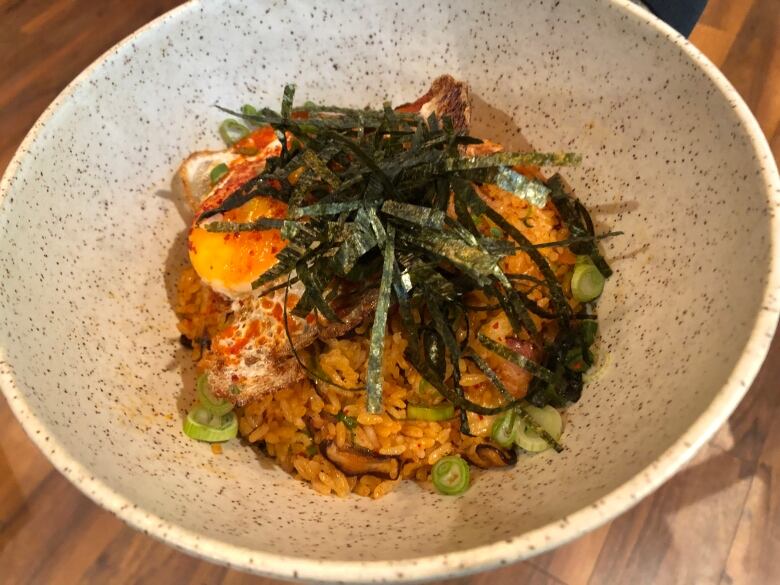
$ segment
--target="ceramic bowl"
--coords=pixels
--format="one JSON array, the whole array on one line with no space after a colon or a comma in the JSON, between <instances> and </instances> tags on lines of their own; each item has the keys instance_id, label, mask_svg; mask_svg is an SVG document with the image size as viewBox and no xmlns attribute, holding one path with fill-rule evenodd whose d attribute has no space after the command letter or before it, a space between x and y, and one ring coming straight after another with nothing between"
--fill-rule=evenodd
<instances>
[{"instance_id":1,"label":"ceramic bowl","mask_svg":"<svg viewBox=\"0 0 780 585\"><path fill-rule=\"evenodd\" d=\"M20 147L0 186L0 370L3 393L28 433L53 464L88 496L135 527L189 553L241 569L279 577L355 582L425 579L485 569L516 561L570 540L622 512L671 476L722 424L747 390L765 355L778 318L779 237L777 169L759 127L736 92L695 48L644 10L622 0L385 2L224 2L190 3L166 14L115 47L84 72L51 104ZM604 245L617 273L608 283L600 306L602 343L611 361L569 412L564 452L526 457L511 471L484 474L463 497L442 497L409 481L381 500L323 497L236 441L220 456L181 435L182 415L192 402L192 375L178 338L170 302L173 281L186 260L182 237L186 221L169 190L173 171L190 151L219 146L217 103L277 105L285 82L297 82L299 98L356 106L413 100L442 72L469 81L477 99L475 133L511 144L521 134L539 149L580 151L585 162L565 175L602 227L626 232Z\"/></svg>"}]
</instances>

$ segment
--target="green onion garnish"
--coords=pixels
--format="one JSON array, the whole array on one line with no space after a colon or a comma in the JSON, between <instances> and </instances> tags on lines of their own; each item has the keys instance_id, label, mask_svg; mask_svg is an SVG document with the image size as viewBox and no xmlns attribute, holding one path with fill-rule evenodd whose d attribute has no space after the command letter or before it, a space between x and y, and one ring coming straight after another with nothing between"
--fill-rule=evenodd
<instances>
[{"instance_id":1,"label":"green onion garnish","mask_svg":"<svg viewBox=\"0 0 780 585\"><path fill-rule=\"evenodd\" d=\"M350 430L354 430L358 426L358 422L356 418L352 416L346 415L343 411L339 411L339 413L335 417L337 421L341 422Z\"/></svg>"},{"instance_id":2,"label":"green onion garnish","mask_svg":"<svg viewBox=\"0 0 780 585\"><path fill-rule=\"evenodd\" d=\"M226 119L219 125L219 131L220 135L227 145L230 146L249 135L250 131L246 126L233 119Z\"/></svg>"},{"instance_id":3,"label":"green onion garnish","mask_svg":"<svg viewBox=\"0 0 780 585\"><path fill-rule=\"evenodd\" d=\"M515 440L516 445L529 452L541 452L551 447L555 447L562 433L562 419L560 413L553 407L548 405L543 408L540 408L529 405L521 408L536 426L537 425L543 433L547 433L554 443L552 443L531 428L532 424L522 423L522 428L518 430Z\"/></svg>"},{"instance_id":4,"label":"green onion garnish","mask_svg":"<svg viewBox=\"0 0 780 585\"><path fill-rule=\"evenodd\" d=\"M597 267L588 263L579 263L575 267L571 282L571 288L573 296L580 302L589 302L601 295L606 280Z\"/></svg>"},{"instance_id":5,"label":"green onion garnish","mask_svg":"<svg viewBox=\"0 0 780 585\"><path fill-rule=\"evenodd\" d=\"M435 406L407 405L407 419L411 420L432 421L439 421L448 420L454 418L455 414L453 405L449 403L443 403Z\"/></svg>"},{"instance_id":6,"label":"green onion garnish","mask_svg":"<svg viewBox=\"0 0 780 585\"><path fill-rule=\"evenodd\" d=\"M491 435L492 440L503 448L510 448L515 441L518 431L517 417L514 408L498 416L493 423Z\"/></svg>"},{"instance_id":7,"label":"green onion garnish","mask_svg":"<svg viewBox=\"0 0 780 585\"><path fill-rule=\"evenodd\" d=\"M439 492L445 495L457 495L463 493L468 489L470 481L470 473L468 464L458 455L444 457L435 463L432 468L431 475L434 486Z\"/></svg>"},{"instance_id":8,"label":"green onion garnish","mask_svg":"<svg viewBox=\"0 0 780 585\"><path fill-rule=\"evenodd\" d=\"M219 416L229 413L233 408L233 404L226 400L215 397L211 392L208 381L207 374L203 373L198 378L196 382L196 391L200 404L213 415Z\"/></svg>"},{"instance_id":9,"label":"green onion garnish","mask_svg":"<svg viewBox=\"0 0 780 585\"><path fill-rule=\"evenodd\" d=\"M241 113L246 116L254 116L258 114L257 110L254 106L247 104L246 104L241 107Z\"/></svg>"},{"instance_id":10,"label":"green onion garnish","mask_svg":"<svg viewBox=\"0 0 780 585\"><path fill-rule=\"evenodd\" d=\"M211 170L210 175L210 180L212 185L216 184L221 178L229 172L229 167L224 163L220 163Z\"/></svg>"},{"instance_id":11,"label":"green onion garnish","mask_svg":"<svg viewBox=\"0 0 780 585\"><path fill-rule=\"evenodd\" d=\"M183 431L189 437L200 441L211 442L222 442L236 437L238 430L238 419L233 411L223 415L216 415L211 413L204 407L199 405L192 409L188 414L183 425Z\"/></svg>"}]
</instances>

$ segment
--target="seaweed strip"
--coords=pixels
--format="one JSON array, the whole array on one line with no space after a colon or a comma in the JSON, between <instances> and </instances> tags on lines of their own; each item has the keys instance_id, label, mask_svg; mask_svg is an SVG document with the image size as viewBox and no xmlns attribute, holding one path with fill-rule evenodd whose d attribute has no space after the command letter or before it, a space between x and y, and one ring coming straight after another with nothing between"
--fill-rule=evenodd
<instances>
[{"instance_id":1,"label":"seaweed strip","mask_svg":"<svg viewBox=\"0 0 780 585\"><path fill-rule=\"evenodd\" d=\"M546 204L551 190L538 180L530 179L524 175L510 168L500 168L496 174L494 181L498 188L513 194L538 208L543 208Z\"/></svg>"},{"instance_id":2,"label":"seaweed strip","mask_svg":"<svg viewBox=\"0 0 780 585\"><path fill-rule=\"evenodd\" d=\"M301 156L304 163L308 165L310 169L316 173L319 178L326 182L331 187L335 189L341 185L341 181L337 175L331 171L319 156L310 149L305 149Z\"/></svg>"},{"instance_id":3,"label":"seaweed strip","mask_svg":"<svg viewBox=\"0 0 780 585\"><path fill-rule=\"evenodd\" d=\"M284 220L273 218L260 218L253 221L244 223L224 221L213 221L199 225L208 232L229 233L234 233L254 231L265 231L273 229L282 229L287 222ZM297 222L288 222L292 224Z\"/></svg>"},{"instance_id":4,"label":"seaweed strip","mask_svg":"<svg viewBox=\"0 0 780 585\"><path fill-rule=\"evenodd\" d=\"M369 251L375 247L377 243L372 232L362 229L357 225L353 223L351 232L344 240L338 248L332 260L333 264L336 268L336 273L344 276L350 272L360 258Z\"/></svg>"},{"instance_id":5,"label":"seaweed strip","mask_svg":"<svg viewBox=\"0 0 780 585\"><path fill-rule=\"evenodd\" d=\"M296 86L295 84L288 84L284 86L281 108L281 116L284 120L288 120L291 118L292 108Z\"/></svg>"},{"instance_id":6,"label":"seaweed strip","mask_svg":"<svg viewBox=\"0 0 780 585\"><path fill-rule=\"evenodd\" d=\"M428 292L433 292L441 297L451 301L457 297L458 293L454 283L442 276L432 265L421 261L417 261L412 264L407 271L413 285L424 285L428 290Z\"/></svg>"},{"instance_id":7,"label":"seaweed strip","mask_svg":"<svg viewBox=\"0 0 780 585\"><path fill-rule=\"evenodd\" d=\"M277 254L277 263L263 273L251 283L252 290L273 281L291 271L299 260L305 256L308 250L292 242Z\"/></svg>"},{"instance_id":8,"label":"seaweed strip","mask_svg":"<svg viewBox=\"0 0 780 585\"><path fill-rule=\"evenodd\" d=\"M533 247L537 249L552 247L569 247L574 244L585 243L591 243L612 237L622 235L625 233L621 231L611 231L606 233L598 235L592 235L577 237L572 237L561 240L537 244L533 244Z\"/></svg>"},{"instance_id":9,"label":"seaweed strip","mask_svg":"<svg viewBox=\"0 0 780 585\"><path fill-rule=\"evenodd\" d=\"M342 323L342 321L323 297L323 288L325 285L323 271L315 272L311 271L306 260L300 260L296 265L296 273L305 288L305 293L293 309L292 314L297 317L304 318L309 314L310 310L306 301L307 297L311 299L310 303L330 321L333 322Z\"/></svg>"},{"instance_id":10,"label":"seaweed strip","mask_svg":"<svg viewBox=\"0 0 780 585\"><path fill-rule=\"evenodd\" d=\"M368 167L372 170L382 183L384 188L388 194L393 192L394 188L390 180L385 173L371 156L365 152L365 150L347 138L333 131L329 131L325 134L334 140L342 143L346 148L350 150Z\"/></svg>"},{"instance_id":11,"label":"seaweed strip","mask_svg":"<svg viewBox=\"0 0 780 585\"><path fill-rule=\"evenodd\" d=\"M437 230L442 230L444 226L445 216L444 212L437 209L390 200L386 200L380 210L385 214L422 227Z\"/></svg>"},{"instance_id":12,"label":"seaweed strip","mask_svg":"<svg viewBox=\"0 0 780 585\"><path fill-rule=\"evenodd\" d=\"M238 208L254 198L261 196L270 196L278 198L282 192L280 180L276 177L268 175L265 176L261 175L246 183L230 194L218 207L205 211L199 216L198 221L202 221L210 217Z\"/></svg>"},{"instance_id":13,"label":"seaweed strip","mask_svg":"<svg viewBox=\"0 0 780 585\"><path fill-rule=\"evenodd\" d=\"M526 425L553 448L558 453L562 452L564 448L560 443L538 424L528 411L524 409L522 405L519 405L516 409L517 413Z\"/></svg>"},{"instance_id":14,"label":"seaweed strip","mask_svg":"<svg viewBox=\"0 0 780 585\"><path fill-rule=\"evenodd\" d=\"M453 157L445 160L445 168L447 172L480 169L484 169L523 165L546 166L575 166L581 163L581 155L574 153L553 153L531 152L516 153L510 152L500 152L491 154L469 157Z\"/></svg>"},{"instance_id":15,"label":"seaweed strip","mask_svg":"<svg viewBox=\"0 0 780 585\"><path fill-rule=\"evenodd\" d=\"M374 414L382 412L382 401L383 387L382 372L386 326L389 309L392 296L392 282L394 267L395 248L394 244L395 232L394 227L388 226L387 237L383 254L383 268L374 320L371 330L366 382L367 394L367 410Z\"/></svg>"},{"instance_id":16,"label":"seaweed strip","mask_svg":"<svg viewBox=\"0 0 780 585\"><path fill-rule=\"evenodd\" d=\"M393 289L398 303L398 307L400 316L408 335L408 344L407 348L415 357L415 362L419 357L419 353L418 328L412 315L406 288L402 282L400 268L396 259L394 263L393 276Z\"/></svg>"},{"instance_id":17,"label":"seaweed strip","mask_svg":"<svg viewBox=\"0 0 780 585\"><path fill-rule=\"evenodd\" d=\"M490 276L494 274L499 260L497 256L490 255L477 247L470 246L461 240L443 233L430 233L422 231L413 235L408 233L399 233L399 240L406 245L423 249L451 263L470 276L474 281L483 286L489 284Z\"/></svg>"},{"instance_id":18,"label":"seaweed strip","mask_svg":"<svg viewBox=\"0 0 780 585\"><path fill-rule=\"evenodd\" d=\"M309 192L316 178L315 172L310 169L306 169L298 179L288 202L288 216L295 218L298 217L296 210L302 203Z\"/></svg>"},{"instance_id":19,"label":"seaweed strip","mask_svg":"<svg viewBox=\"0 0 780 585\"><path fill-rule=\"evenodd\" d=\"M569 246L573 253L588 255L605 278L611 276L612 270L599 251L595 239L593 224L589 214L582 204L575 198L566 193L562 178L559 174L555 174L546 182L551 191L551 197L563 221L574 238L586 238L590 235L590 241L577 242Z\"/></svg>"},{"instance_id":20,"label":"seaweed strip","mask_svg":"<svg viewBox=\"0 0 780 585\"><path fill-rule=\"evenodd\" d=\"M510 401L514 400L514 396L511 395L500 381L496 373L485 360L470 348L466 353L465 351L463 357L473 362L482 373L486 375L491 382L496 387L503 398Z\"/></svg>"},{"instance_id":21,"label":"seaweed strip","mask_svg":"<svg viewBox=\"0 0 780 585\"><path fill-rule=\"evenodd\" d=\"M453 378L453 390L460 400L464 400L464 394L463 389L460 385L460 347L450 324L445 317L443 312L433 294L432 295L428 288L424 289L428 292L426 305L449 354L453 370L452 374ZM461 424L460 431L467 435L471 434L465 410L461 410L460 416Z\"/></svg>"},{"instance_id":22,"label":"seaweed strip","mask_svg":"<svg viewBox=\"0 0 780 585\"><path fill-rule=\"evenodd\" d=\"M356 210L362 207L362 201L356 201L330 202L324 202L316 203L306 206L298 207L288 215L293 218L329 216Z\"/></svg>"},{"instance_id":23,"label":"seaweed strip","mask_svg":"<svg viewBox=\"0 0 780 585\"><path fill-rule=\"evenodd\" d=\"M364 211L379 247L384 247L386 239L386 231L374 207L364 208Z\"/></svg>"}]
</instances>

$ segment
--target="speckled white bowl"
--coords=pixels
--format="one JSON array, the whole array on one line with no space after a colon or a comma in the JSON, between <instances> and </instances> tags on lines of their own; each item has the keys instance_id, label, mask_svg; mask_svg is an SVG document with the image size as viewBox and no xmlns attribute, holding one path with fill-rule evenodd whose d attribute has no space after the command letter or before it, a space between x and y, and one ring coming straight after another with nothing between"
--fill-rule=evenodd
<instances>
[{"instance_id":1,"label":"speckled white bowl","mask_svg":"<svg viewBox=\"0 0 780 585\"><path fill-rule=\"evenodd\" d=\"M749 386L764 357L778 319L779 237L777 169L760 129L737 94L712 65L678 34L626 1L469 1L372 3L348 0L341 2L205 2L186 5L157 20L110 51L75 80L39 119L10 165L0 187L0 383L11 406L34 441L58 469L90 497L132 525L190 553L250 571L282 577L354 582L421 579L485 569L524 558L573 538L620 513L672 475L725 420ZM584 165L566 174L602 226L627 232L605 247L617 271L601 302L602 332L613 363L570 412L565 452L524 459L514 470L483 475L463 498L442 498L409 481L383 500L323 498L235 441L221 457L180 435L181 416L191 401L191 381L169 303L171 277L184 261L181 233L185 223L167 189L174 169L188 152L220 144L214 130L221 117L212 104L277 104L284 82L297 81L300 98L361 106L388 97L397 103L417 96L435 75L446 72L469 81L484 105L477 132L511 143L516 125L539 149L570 149L584 153Z\"/></svg>"}]
</instances>

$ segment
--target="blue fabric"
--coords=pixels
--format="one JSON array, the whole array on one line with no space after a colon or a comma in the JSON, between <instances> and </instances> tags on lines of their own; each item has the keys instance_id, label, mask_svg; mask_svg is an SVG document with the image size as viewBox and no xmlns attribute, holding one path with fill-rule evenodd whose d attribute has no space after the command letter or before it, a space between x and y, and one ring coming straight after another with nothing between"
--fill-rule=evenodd
<instances>
[{"instance_id":1,"label":"blue fabric","mask_svg":"<svg viewBox=\"0 0 780 585\"><path fill-rule=\"evenodd\" d=\"M701 15L706 5L707 0L642 0L647 7L657 16L666 22L686 37L690 34Z\"/></svg>"}]
</instances>

